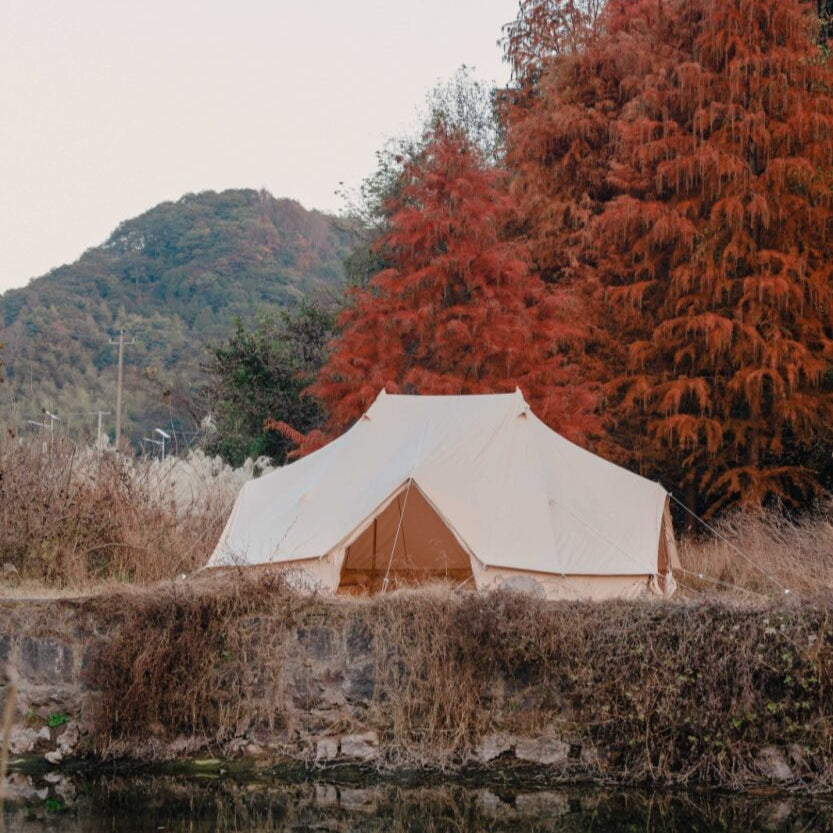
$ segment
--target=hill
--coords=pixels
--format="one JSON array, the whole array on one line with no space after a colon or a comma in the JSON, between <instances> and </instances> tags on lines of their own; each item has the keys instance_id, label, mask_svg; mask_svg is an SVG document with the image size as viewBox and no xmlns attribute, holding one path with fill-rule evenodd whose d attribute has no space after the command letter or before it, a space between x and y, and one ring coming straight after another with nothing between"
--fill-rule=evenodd
<instances>
[{"instance_id":1,"label":"hill","mask_svg":"<svg viewBox=\"0 0 833 833\"><path fill-rule=\"evenodd\" d=\"M225 339L237 317L249 323L262 313L290 305L305 296L336 297L344 280L343 263L353 236L320 212L305 210L299 203L253 190L230 190L187 195L175 202L166 202L120 225L104 244L86 251L81 258L0 296L0 342L5 343L6 383L0 387L0 413L20 431L45 408L61 416L72 434L89 429L95 419L83 412L114 411L117 351L109 340L122 327L136 341L125 350L125 433L136 441L157 426L192 432L199 415L198 400L207 345ZM112 416L104 423L112 430Z\"/></svg>"}]
</instances>

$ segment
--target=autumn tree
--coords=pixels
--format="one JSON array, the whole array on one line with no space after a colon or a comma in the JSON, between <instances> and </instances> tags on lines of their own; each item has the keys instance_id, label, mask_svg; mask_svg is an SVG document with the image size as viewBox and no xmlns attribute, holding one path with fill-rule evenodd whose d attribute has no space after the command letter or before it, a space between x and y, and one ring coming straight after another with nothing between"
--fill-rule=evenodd
<instances>
[{"instance_id":1,"label":"autumn tree","mask_svg":"<svg viewBox=\"0 0 833 833\"><path fill-rule=\"evenodd\" d=\"M375 275L366 289L357 288L339 323L341 334L311 391L329 409L329 434L339 433L360 415L384 387L389 393L464 394L507 392L519 385L539 416L572 437L580 437L593 426L590 410L592 395L572 383L569 348L584 335L580 310L566 293L554 292L528 270L525 247L511 234L518 212L504 187L504 174L486 165L480 151L461 131L440 124L433 126L418 164L407 165L397 205L391 209L390 229L379 242L389 267Z\"/></svg>"},{"instance_id":2,"label":"autumn tree","mask_svg":"<svg viewBox=\"0 0 833 833\"><path fill-rule=\"evenodd\" d=\"M819 472L808 467L806 450L829 439L833 406L829 382L833 343L831 279L831 175L833 160L833 75L817 49L818 22L815 5L796 0L609 0L597 32L578 54L550 58L534 89L511 113L509 160L517 172L516 192L530 217L534 256L555 282L585 281L594 286L598 323L607 333L598 352L608 395L607 424L626 461L686 493L691 508L717 507L740 500L759 503L774 495L798 501L819 488Z\"/></svg>"},{"instance_id":3,"label":"autumn tree","mask_svg":"<svg viewBox=\"0 0 833 833\"><path fill-rule=\"evenodd\" d=\"M833 36L833 0L817 0L819 18L820 22L820 38L824 43Z\"/></svg>"},{"instance_id":4,"label":"autumn tree","mask_svg":"<svg viewBox=\"0 0 833 833\"><path fill-rule=\"evenodd\" d=\"M601 16L607 0L520 0L516 19L504 27L504 48L515 78L522 82L533 81L553 57L577 53L585 48Z\"/></svg>"},{"instance_id":5,"label":"autumn tree","mask_svg":"<svg viewBox=\"0 0 833 833\"><path fill-rule=\"evenodd\" d=\"M348 285L365 286L372 276L386 267L383 247L376 245L389 230L392 215L402 203L402 190L408 182L406 172L421 165L434 128L441 125L445 130L462 132L489 164L496 164L502 155L503 135L494 100L494 91L490 85L476 78L471 68L463 65L447 80L439 83L428 92L419 116L422 126L415 131L388 139L376 153L376 168L361 184L357 190L345 190L341 192L347 206L343 219L352 234L358 232L355 245L345 261Z\"/></svg>"}]
</instances>

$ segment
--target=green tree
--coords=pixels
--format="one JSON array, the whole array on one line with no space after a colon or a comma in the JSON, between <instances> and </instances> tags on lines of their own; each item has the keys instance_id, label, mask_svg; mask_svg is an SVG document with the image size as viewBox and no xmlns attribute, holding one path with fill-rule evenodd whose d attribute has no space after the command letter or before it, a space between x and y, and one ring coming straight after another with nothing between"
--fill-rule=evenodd
<instances>
[{"instance_id":1,"label":"green tree","mask_svg":"<svg viewBox=\"0 0 833 833\"><path fill-rule=\"evenodd\" d=\"M820 38L824 43L833 36L833 0L818 0L818 8L820 24Z\"/></svg>"},{"instance_id":2,"label":"green tree","mask_svg":"<svg viewBox=\"0 0 833 833\"><path fill-rule=\"evenodd\" d=\"M268 456L277 463L283 463L294 444L268 423L286 423L303 432L314 430L323 423L323 414L318 402L302 393L313 381L326 356L326 347L333 335L334 313L313 302L305 301L296 309L262 317L251 330L238 320L235 330L226 342L211 349L211 358L206 367L211 379L206 391L206 397L216 425L216 433L207 440L207 451L220 455L232 465L239 465L248 457Z\"/></svg>"}]
</instances>

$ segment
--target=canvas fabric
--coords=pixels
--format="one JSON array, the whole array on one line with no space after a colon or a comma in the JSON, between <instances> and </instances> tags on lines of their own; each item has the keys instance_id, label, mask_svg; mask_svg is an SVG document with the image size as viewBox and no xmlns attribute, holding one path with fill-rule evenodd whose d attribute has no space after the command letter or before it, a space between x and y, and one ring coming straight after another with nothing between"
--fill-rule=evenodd
<instances>
[{"instance_id":1,"label":"canvas fabric","mask_svg":"<svg viewBox=\"0 0 833 833\"><path fill-rule=\"evenodd\" d=\"M665 489L568 442L537 419L518 390L515 394L472 396L398 396L381 393L365 415L343 436L309 456L244 485L208 566L279 564L292 567L333 591L346 579L378 585L387 577L448 577L490 588L519 574L531 577L551 596L566 597L575 589L582 596L630 595L637 592L669 592L677 559Z\"/></svg>"}]
</instances>

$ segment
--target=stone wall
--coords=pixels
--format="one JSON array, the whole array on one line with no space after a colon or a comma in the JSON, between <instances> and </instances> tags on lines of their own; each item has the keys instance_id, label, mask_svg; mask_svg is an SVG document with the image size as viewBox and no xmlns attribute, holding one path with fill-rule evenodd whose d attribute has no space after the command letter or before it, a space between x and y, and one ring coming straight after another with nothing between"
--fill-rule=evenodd
<instances>
[{"instance_id":1,"label":"stone wall","mask_svg":"<svg viewBox=\"0 0 833 833\"><path fill-rule=\"evenodd\" d=\"M83 615L73 603L64 602L15 600L0 604L0 661L7 669L3 699L8 695L10 680L16 691L16 718L12 731L10 749L12 756L43 756L49 763L58 764L67 756L83 754L81 739L92 718L91 707L95 701L95 693L87 690L83 681L94 647L107 635L91 617Z\"/></svg>"},{"instance_id":2,"label":"stone wall","mask_svg":"<svg viewBox=\"0 0 833 833\"><path fill-rule=\"evenodd\" d=\"M220 754L230 759L245 758L261 766L287 760L320 767L349 763L372 766L385 757L377 728L372 725L372 706L375 688L373 643L365 621L344 614L344 608L334 604L333 615L323 623L320 610L303 618L274 644L281 651L280 678L268 681L276 717L273 722L241 720L234 737L218 745L208 738L166 736L164 727L149 724L145 740L130 744L127 754L140 760L171 759ZM82 602L55 600L46 601L6 600L0 604L0 656L15 683L17 706L11 741L12 759L40 759L52 765L90 756L99 695L88 674L97 653L119 625L103 621ZM545 731L532 737L503 732L487 734L473 753L469 765L487 765L499 758L514 763L580 770L593 763L594 752ZM266 616L256 618L257 631L267 640L284 627Z\"/></svg>"},{"instance_id":3,"label":"stone wall","mask_svg":"<svg viewBox=\"0 0 833 833\"><path fill-rule=\"evenodd\" d=\"M222 737L198 737L171 733L170 728L149 722L140 734L110 748L110 754L141 761L211 758L242 761L259 768L289 764L321 769L349 764L390 769L398 766L386 739L385 722L379 718L387 705L379 699L379 653L369 618L375 615L371 606L335 600L303 607L288 620L271 614L252 616L246 621L253 657L269 657L269 664L250 661L242 650L232 673L247 675L249 690L257 692L250 713L240 713ZM1 601L0 606L0 658L7 666L17 692L17 709L11 739L12 758L20 761L36 759L55 766L94 756L97 711L102 698L90 672L101 649L118 633L120 618L82 600ZM557 719L528 714L535 681L521 675L486 680L489 715L472 748L452 764L460 771L501 772L535 770L542 779L551 782L572 779L628 780L613 750L595 747L570 717L567 705ZM749 780L787 785L798 782L797 763L788 749L761 743Z\"/></svg>"}]
</instances>

